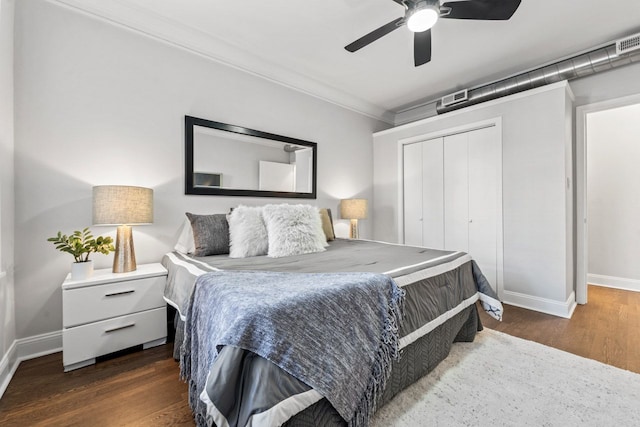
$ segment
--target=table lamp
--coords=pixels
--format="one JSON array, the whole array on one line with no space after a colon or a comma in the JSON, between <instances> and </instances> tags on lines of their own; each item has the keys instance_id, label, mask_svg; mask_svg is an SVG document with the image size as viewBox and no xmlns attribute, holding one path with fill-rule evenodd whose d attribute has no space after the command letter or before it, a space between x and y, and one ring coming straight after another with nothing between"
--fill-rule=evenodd
<instances>
[{"instance_id":1,"label":"table lamp","mask_svg":"<svg viewBox=\"0 0 640 427\"><path fill-rule=\"evenodd\" d=\"M367 213L368 203L366 199L343 199L340 206L341 218L346 219L350 219L351 223L350 232L350 238L354 239L358 239L358 219L367 219Z\"/></svg>"},{"instance_id":2,"label":"table lamp","mask_svg":"<svg viewBox=\"0 0 640 427\"><path fill-rule=\"evenodd\" d=\"M93 187L93 225L117 225L117 230L113 268L113 273L123 273L136 270L136 264L131 225L148 224L153 223L153 190L148 188L131 186L117 186L108 185Z\"/></svg>"}]
</instances>

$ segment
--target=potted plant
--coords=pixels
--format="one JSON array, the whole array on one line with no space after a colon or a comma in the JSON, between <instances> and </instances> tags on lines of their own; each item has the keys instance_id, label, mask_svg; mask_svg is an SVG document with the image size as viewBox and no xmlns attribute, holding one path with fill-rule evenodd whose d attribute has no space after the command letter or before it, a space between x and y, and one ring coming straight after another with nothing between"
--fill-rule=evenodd
<instances>
[{"instance_id":1,"label":"potted plant","mask_svg":"<svg viewBox=\"0 0 640 427\"><path fill-rule=\"evenodd\" d=\"M91 276L93 272L93 262L89 258L92 253L101 253L107 255L115 250L112 237L106 236L107 237L100 236L95 239L88 227L80 231L76 230L69 236L63 234L59 231L56 236L48 238L47 241L52 242L58 250L71 254L74 258L74 263L72 263L71 276L71 280L83 280Z\"/></svg>"}]
</instances>

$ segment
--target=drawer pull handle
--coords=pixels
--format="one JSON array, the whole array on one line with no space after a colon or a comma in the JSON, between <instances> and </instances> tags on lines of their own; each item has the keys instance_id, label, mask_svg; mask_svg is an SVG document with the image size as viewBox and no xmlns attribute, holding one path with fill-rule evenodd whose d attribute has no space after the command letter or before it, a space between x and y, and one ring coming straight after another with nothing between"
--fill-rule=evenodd
<instances>
[{"instance_id":1,"label":"drawer pull handle","mask_svg":"<svg viewBox=\"0 0 640 427\"><path fill-rule=\"evenodd\" d=\"M108 297L122 295L133 293L136 291L134 290L127 290L125 291L117 292L106 294L105 293L105 297Z\"/></svg>"},{"instance_id":2,"label":"drawer pull handle","mask_svg":"<svg viewBox=\"0 0 640 427\"><path fill-rule=\"evenodd\" d=\"M135 325L135 323L132 323L125 325L109 329L105 330L105 333L109 333L124 329L125 329L136 326Z\"/></svg>"}]
</instances>

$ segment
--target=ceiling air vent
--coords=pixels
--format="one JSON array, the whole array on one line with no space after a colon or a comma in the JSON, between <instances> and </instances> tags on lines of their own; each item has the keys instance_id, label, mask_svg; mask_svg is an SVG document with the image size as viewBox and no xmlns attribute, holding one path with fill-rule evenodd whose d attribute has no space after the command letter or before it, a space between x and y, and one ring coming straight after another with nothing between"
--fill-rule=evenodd
<instances>
[{"instance_id":1,"label":"ceiling air vent","mask_svg":"<svg viewBox=\"0 0 640 427\"><path fill-rule=\"evenodd\" d=\"M616 52L618 55L627 53L636 50L640 50L640 33L618 40L616 43Z\"/></svg>"},{"instance_id":2,"label":"ceiling air vent","mask_svg":"<svg viewBox=\"0 0 640 427\"><path fill-rule=\"evenodd\" d=\"M468 98L468 91L466 88L465 90L459 91L455 93L444 96L441 100L442 105L446 107L447 106L459 103L467 100Z\"/></svg>"}]
</instances>

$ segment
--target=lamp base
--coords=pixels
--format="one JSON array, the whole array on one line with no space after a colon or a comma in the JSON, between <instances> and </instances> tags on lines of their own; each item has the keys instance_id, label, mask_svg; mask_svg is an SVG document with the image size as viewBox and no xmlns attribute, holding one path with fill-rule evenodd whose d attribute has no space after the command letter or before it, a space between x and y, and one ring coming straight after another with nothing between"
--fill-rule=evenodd
<instances>
[{"instance_id":1,"label":"lamp base","mask_svg":"<svg viewBox=\"0 0 640 427\"><path fill-rule=\"evenodd\" d=\"M134 271L137 269L135 255L132 234L132 230L131 226L126 225L122 225L117 227L114 261L113 264L113 273L124 273Z\"/></svg>"},{"instance_id":2,"label":"lamp base","mask_svg":"<svg viewBox=\"0 0 640 427\"><path fill-rule=\"evenodd\" d=\"M350 222L350 236L348 236L352 239L357 239L359 238L358 233L358 220L356 219L351 219Z\"/></svg>"}]
</instances>

